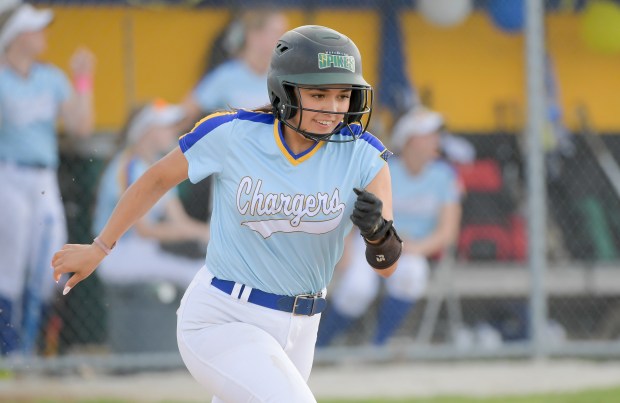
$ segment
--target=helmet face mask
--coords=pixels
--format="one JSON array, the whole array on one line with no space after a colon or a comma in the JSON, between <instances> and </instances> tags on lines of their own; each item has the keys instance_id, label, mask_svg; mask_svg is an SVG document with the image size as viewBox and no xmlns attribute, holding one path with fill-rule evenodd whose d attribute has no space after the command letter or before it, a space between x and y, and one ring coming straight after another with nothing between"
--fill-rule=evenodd
<instances>
[{"instance_id":1,"label":"helmet face mask","mask_svg":"<svg viewBox=\"0 0 620 403\"><path fill-rule=\"evenodd\" d=\"M284 83L288 96L286 102L281 102L278 117L284 125L299 133L305 137L314 141L343 142L353 141L360 137L364 132L368 125L372 110L372 89L367 87L347 85L338 85L320 86L300 85L289 83ZM349 104L349 109L344 112L308 108L303 105L301 93L301 89L312 89L319 88L327 90L351 90L351 94ZM302 129L302 125L304 112L329 114L334 115L340 115L340 124L333 130L329 133L325 134L310 132ZM347 127L351 136L348 140L336 140L330 139L333 134L342 130ZM360 124L363 129L357 133L351 128L351 124ZM297 124L290 122L298 115Z\"/></svg>"},{"instance_id":2,"label":"helmet face mask","mask_svg":"<svg viewBox=\"0 0 620 403\"><path fill-rule=\"evenodd\" d=\"M280 39L274 51L268 75L268 88L271 103L278 119L289 128L314 141L331 141L335 142L354 141L363 133L368 126L372 109L373 93L372 87L365 81L362 75L361 56L356 46L350 39L334 30L320 26L303 26L287 32ZM342 89L351 90L349 110L345 112L327 111L306 108L302 105L300 88ZM301 128L303 111L342 115L342 122L329 134L307 132ZM330 136L346 127L351 131L351 140L330 140ZM363 128L356 136L351 128L350 124L358 124ZM289 121L299 113L296 124Z\"/></svg>"}]
</instances>

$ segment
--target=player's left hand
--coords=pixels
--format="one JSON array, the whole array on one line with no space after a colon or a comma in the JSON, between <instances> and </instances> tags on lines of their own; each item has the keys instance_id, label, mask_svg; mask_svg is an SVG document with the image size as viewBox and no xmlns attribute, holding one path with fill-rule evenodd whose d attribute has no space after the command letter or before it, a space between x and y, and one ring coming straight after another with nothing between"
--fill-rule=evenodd
<instances>
[{"instance_id":1,"label":"player's left hand","mask_svg":"<svg viewBox=\"0 0 620 403\"><path fill-rule=\"evenodd\" d=\"M88 277L96 268L103 259L105 255L101 249L95 245L89 245L67 244L59 251L54 254L52 261L52 267L54 271L53 276L55 281L58 282L63 274L68 273L74 273L66 283L63 293L65 295L76 285L81 281Z\"/></svg>"},{"instance_id":2,"label":"player's left hand","mask_svg":"<svg viewBox=\"0 0 620 403\"><path fill-rule=\"evenodd\" d=\"M379 198L372 193L365 190L354 188L357 198L351 218L354 224L358 226L363 237L369 241L375 241L381 239L386 233L382 231L385 226L386 221L382 216L383 203Z\"/></svg>"}]
</instances>

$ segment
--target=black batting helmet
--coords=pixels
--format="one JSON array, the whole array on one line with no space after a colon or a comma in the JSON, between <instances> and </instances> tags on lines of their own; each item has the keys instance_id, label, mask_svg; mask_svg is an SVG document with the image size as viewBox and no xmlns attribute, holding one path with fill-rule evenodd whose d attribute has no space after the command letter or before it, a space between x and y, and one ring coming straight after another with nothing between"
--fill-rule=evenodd
<instances>
[{"instance_id":1,"label":"black batting helmet","mask_svg":"<svg viewBox=\"0 0 620 403\"><path fill-rule=\"evenodd\" d=\"M296 28L285 33L278 42L274 50L268 75L268 88L270 100L278 119L290 128L315 141L334 141L329 139L334 133L353 123L359 123L362 127L360 134L364 132L368 125L372 109L372 88L362 76L362 65L360 53L354 42L344 35L330 28L314 25L309 25ZM352 89L349 112L319 111L343 115L342 123L332 133L326 134L309 133L300 128L300 124L295 126L288 122L298 112L303 115L304 110L298 88L317 87L341 89ZM350 140L354 140L360 136L353 135Z\"/></svg>"}]
</instances>

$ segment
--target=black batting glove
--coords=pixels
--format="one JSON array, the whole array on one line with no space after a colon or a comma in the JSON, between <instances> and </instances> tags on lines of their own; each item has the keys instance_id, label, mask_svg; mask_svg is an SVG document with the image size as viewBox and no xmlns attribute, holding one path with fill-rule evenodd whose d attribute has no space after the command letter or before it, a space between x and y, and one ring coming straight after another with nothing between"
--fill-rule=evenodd
<instances>
[{"instance_id":1,"label":"black batting glove","mask_svg":"<svg viewBox=\"0 0 620 403\"><path fill-rule=\"evenodd\" d=\"M362 236L369 241L374 241L382 239L386 234L390 227L388 223L382 216L382 201L372 193L355 188L352 190L356 193L357 197L351 217L352 222L359 228Z\"/></svg>"}]
</instances>

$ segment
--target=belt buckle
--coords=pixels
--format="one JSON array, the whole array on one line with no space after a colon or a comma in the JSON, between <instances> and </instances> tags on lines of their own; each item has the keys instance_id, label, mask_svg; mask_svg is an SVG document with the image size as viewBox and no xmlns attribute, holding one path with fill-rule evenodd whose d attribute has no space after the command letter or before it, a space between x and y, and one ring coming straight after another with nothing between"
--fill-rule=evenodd
<instances>
[{"instance_id":1,"label":"belt buckle","mask_svg":"<svg viewBox=\"0 0 620 403\"><path fill-rule=\"evenodd\" d=\"M292 313L295 316L312 316L316 313L315 308L315 302L317 298L320 298L320 295L304 294L300 295L295 296L295 298ZM313 301L311 309L309 314L301 313L297 313L298 301L299 298L304 299L309 299Z\"/></svg>"}]
</instances>

